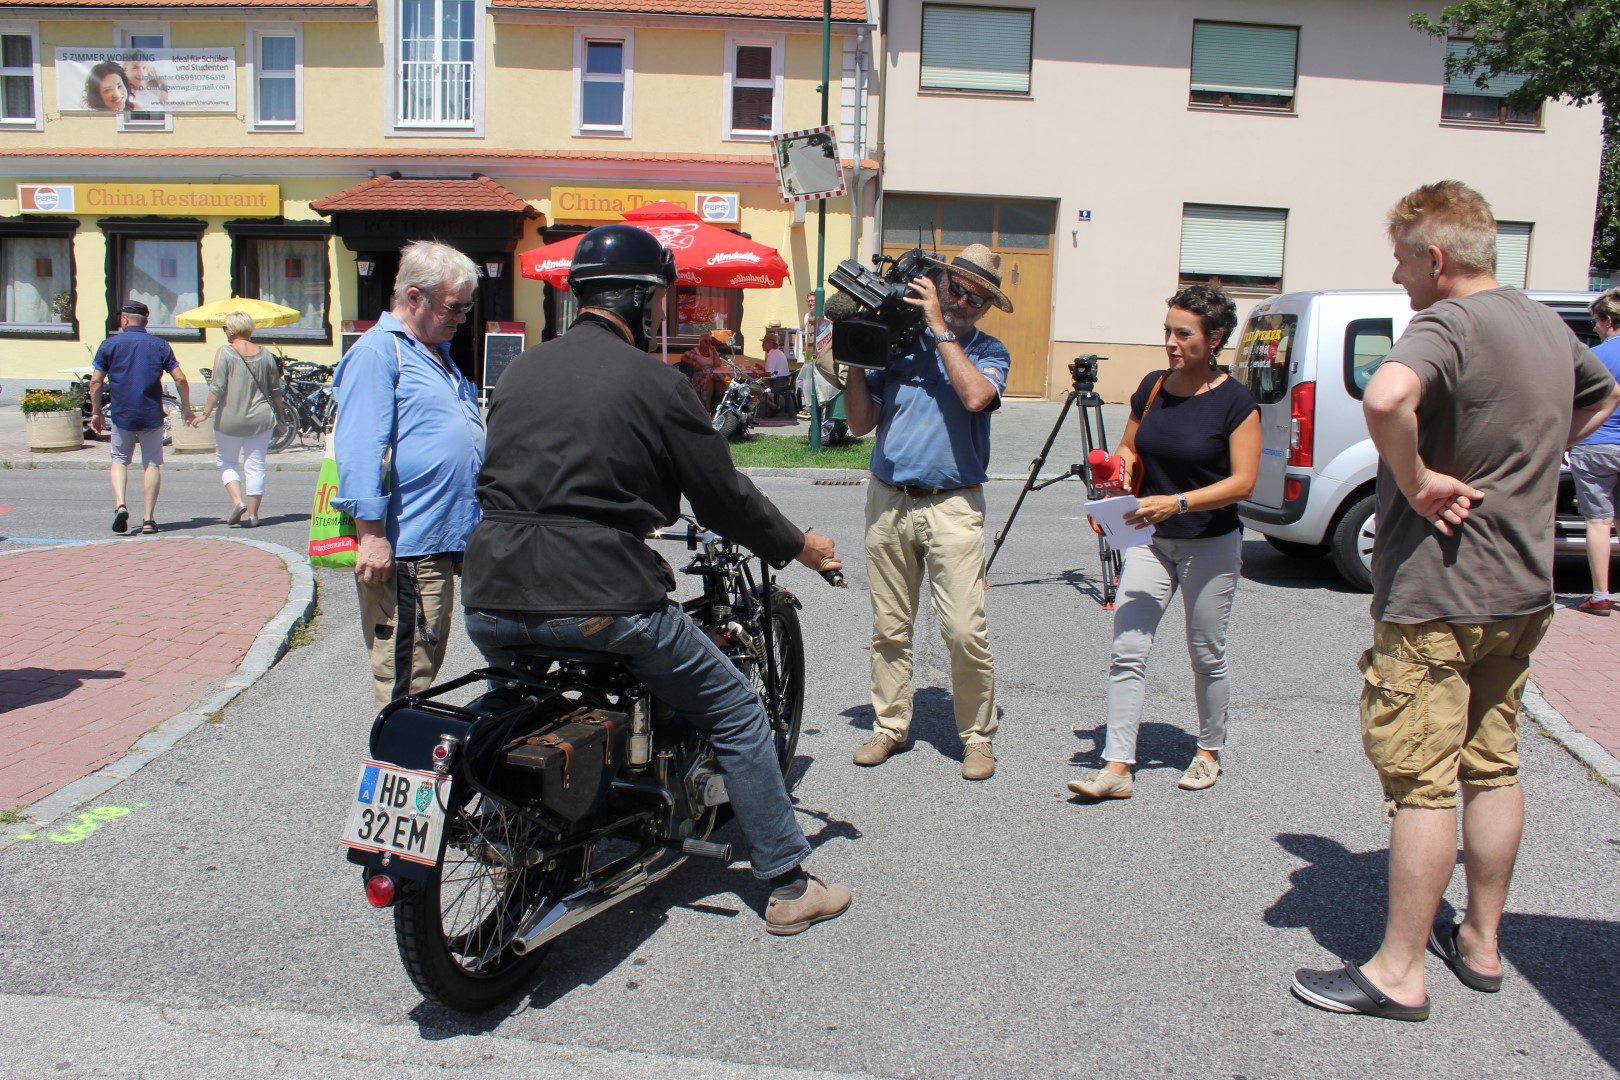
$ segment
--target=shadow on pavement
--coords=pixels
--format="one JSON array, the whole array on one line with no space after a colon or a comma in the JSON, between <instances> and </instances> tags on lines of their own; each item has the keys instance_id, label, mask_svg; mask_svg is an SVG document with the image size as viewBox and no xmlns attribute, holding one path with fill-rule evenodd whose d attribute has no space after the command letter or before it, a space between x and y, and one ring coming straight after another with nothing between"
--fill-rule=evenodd
<instances>
[{"instance_id":1,"label":"shadow on pavement","mask_svg":"<svg viewBox=\"0 0 1620 1080\"><path fill-rule=\"evenodd\" d=\"M1173 725L1147 721L1139 727L1136 770L1171 769L1179 773L1188 767L1196 753L1197 739L1195 735ZM1099 769L1105 764L1102 755L1106 740L1106 722L1090 729L1078 728L1073 731L1077 739L1090 742L1089 746L1075 751L1069 764L1078 768Z\"/></svg>"},{"instance_id":2,"label":"shadow on pavement","mask_svg":"<svg viewBox=\"0 0 1620 1080\"><path fill-rule=\"evenodd\" d=\"M61 670L26 667L17 669L0 670L0 712L44 703L64 698L90 680L123 678L125 673L120 670L65 669Z\"/></svg>"},{"instance_id":3,"label":"shadow on pavement","mask_svg":"<svg viewBox=\"0 0 1620 1080\"><path fill-rule=\"evenodd\" d=\"M1544 998L1584 1038L1611 1067L1620 1067L1620 985L1614 978L1615 957L1620 956L1620 922L1506 912L1499 931L1502 956L1520 978ZM1308 929L1317 942L1335 956L1359 963L1372 955L1382 940L1386 904L1388 865L1387 850L1353 853L1336 840L1318 835L1284 833L1275 838L1285 850L1309 864L1289 874L1291 888L1263 914L1269 926ZM1458 913L1448 902L1442 902L1437 921L1455 920ZM1431 962L1430 978L1452 977Z\"/></svg>"},{"instance_id":4,"label":"shadow on pavement","mask_svg":"<svg viewBox=\"0 0 1620 1080\"><path fill-rule=\"evenodd\" d=\"M944 757L961 762L964 748L957 730L951 692L941 687L925 687L915 691L913 701L913 717L908 736L914 750L918 744L926 743ZM868 704L844 710L840 715L849 719L852 728L870 733L876 720L872 705ZM857 743L852 743L849 748L852 754Z\"/></svg>"},{"instance_id":5,"label":"shadow on pavement","mask_svg":"<svg viewBox=\"0 0 1620 1080\"><path fill-rule=\"evenodd\" d=\"M1301 589L1323 589L1343 593L1354 592L1336 571L1330 558L1299 558L1281 554L1264 541L1245 540L1242 546L1242 577L1258 583L1282 588Z\"/></svg>"},{"instance_id":6,"label":"shadow on pavement","mask_svg":"<svg viewBox=\"0 0 1620 1080\"><path fill-rule=\"evenodd\" d=\"M1100 606L1103 602L1102 586L1099 567L1088 567L1083 569L1072 569L1055 574L1011 580L991 581L989 587L993 589L1029 585L1067 585Z\"/></svg>"}]
</instances>

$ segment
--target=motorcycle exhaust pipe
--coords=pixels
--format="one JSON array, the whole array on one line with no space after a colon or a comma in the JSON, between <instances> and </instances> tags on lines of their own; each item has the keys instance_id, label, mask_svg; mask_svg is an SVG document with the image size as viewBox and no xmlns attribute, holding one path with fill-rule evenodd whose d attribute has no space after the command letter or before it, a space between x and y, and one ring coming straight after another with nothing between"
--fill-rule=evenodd
<instances>
[{"instance_id":1,"label":"motorcycle exhaust pipe","mask_svg":"<svg viewBox=\"0 0 1620 1080\"><path fill-rule=\"evenodd\" d=\"M647 857L631 857L628 865L615 864L602 868L588 884L562 899L545 913L533 928L520 934L511 944L518 955L525 955L541 947L606 909L644 890L654 880L649 874Z\"/></svg>"}]
</instances>

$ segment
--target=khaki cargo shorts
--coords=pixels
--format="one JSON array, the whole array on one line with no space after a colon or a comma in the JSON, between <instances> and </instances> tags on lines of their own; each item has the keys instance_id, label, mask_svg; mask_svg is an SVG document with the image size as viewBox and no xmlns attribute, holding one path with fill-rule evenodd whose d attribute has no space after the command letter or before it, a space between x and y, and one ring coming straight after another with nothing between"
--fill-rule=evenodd
<instances>
[{"instance_id":1,"label":"khaki cargo shorts","mask_svg":"<svg viewBox=\"0 0 1620 1080\"><path fill-rule=\"evenodd\" d=\"M1365 678L1359 705L1364 751L1378 772L1385 797L1393 807L1447 808L1456 806L1459 783L1486 786L1509 786L1518 782L1518 717L1531 656L1551 623L1550 609L1493 623L1474 624L1434 621L1418 624L1374 623L1374 644L1358 662Z\"/></svg>"}]
</instances>

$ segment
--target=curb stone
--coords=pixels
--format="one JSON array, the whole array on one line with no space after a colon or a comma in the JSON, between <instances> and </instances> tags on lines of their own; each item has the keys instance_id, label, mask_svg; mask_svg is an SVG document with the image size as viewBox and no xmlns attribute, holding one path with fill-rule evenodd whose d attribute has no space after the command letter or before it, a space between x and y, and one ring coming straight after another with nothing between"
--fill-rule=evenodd
<instances>
[{"instance_id":1,"label":"curb stone","mask_svg":"<svg viewBox=\"0 0 1620 1080\"><path fill-rule=\"evenodd\" d=\"M280 558L289 576L288 601L264 626L235 672L212 685L207 695L138 739L123 757L31 804L24 811L29 821L0 827L0 851L12 845L25 833L46 831L60 818L79 809L133 775L225 707L260 678L287 652L292 634L312 617L316 606L315 576L306 558L282 546L269 542L233 537L191 537L221 543L237 543L263 550ZM118 543L110 540L93 543Z\"/></svg>"},{"instance_id":2,"label":"curb stone","mask_svg":"<svg viewBox=\"0 0 1620 1080\"><path fill-rule=\"evenodd\" d=\"M1597 742L1579 731L1549 703L1532 678L1525 688L1522 707L1524 712L1542 728L1544 732L1612 788L1620 793L1620 762Z\"/></svg>"}]
</instances>

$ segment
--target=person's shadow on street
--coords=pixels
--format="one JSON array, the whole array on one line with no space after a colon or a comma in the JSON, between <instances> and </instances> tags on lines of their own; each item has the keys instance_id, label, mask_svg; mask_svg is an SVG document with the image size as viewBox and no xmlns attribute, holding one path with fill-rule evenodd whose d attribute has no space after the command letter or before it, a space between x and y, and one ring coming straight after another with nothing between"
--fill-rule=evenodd
<instances>
[{"instance_id":1,"label":"person's shadow on street","mask_svg":"<svg viewBox=\"0 0 1620 1080\"><path fill-rule=\"evenodd\" d=\"M1500 948L1511 978L1516 973L1574 1027L1611 1067L1620 1067L1620 986L1613 977L1613 966L1620 953L1620 922L1512 912L1505 912L1500 929ZM1285 850L1309 864L1289 874L1290 888L1263 915L1269 926L1308 929L1317 942L1335 956L1359 963L1370 957L1382 940L1387 901L1388 851L1351 852L1335 839L1310 834L1279 834L1275 839ZM1436 921L1456 920L1458 912L1444 900ZM1430 978L1452 976L1435 962L1430 962Z\"/></svg>"},{"instance_id":2,"label":"person's shadow on street","mask_svg":"<svg viewBox=\"0 0 1620 1080\"><path fill-rule=\"evenodd\" d=\"M944 757L959 762L963 759L964 746L957 729L951 691L941 687L924 687L914 692L912 722L907 734L913 748L925 743ZM840 715L848 719L851 727L869 733L874 729L875 712L870 703L841 711ZM1001 711L997 705L999 719Z\"/></svg>"},{"instance_id":3,"label":"person's shadow on street","mask_svg":"<svg viewBox=\"0 0 1620 1080\"><path fill-rule=\"evenodd\" d=\"M47 669L34 667L15 669L0 669L0 713L62 699L91 679L123 679L125 672L113 669Z\"/></svg>"},{"instance_id":4,"label":"person's shadow on street","mask_svg":"<svg viewBox=\"0 0 1620 1080\"><path fill-rule=\"evenodd\" d=\"M1139 727L1136 770L1171 769L1180 772L1186 769L1195 755L1197 747L1196 736L1174 725L1155 722L1144 722ZM1086 744L1072 754L1070 764L1079 769L1101 769L1105 763L1101 755L1106 745L1106 721L1088 729L1074 729L1074 737Z\"/></svg>"}]
</instances>

